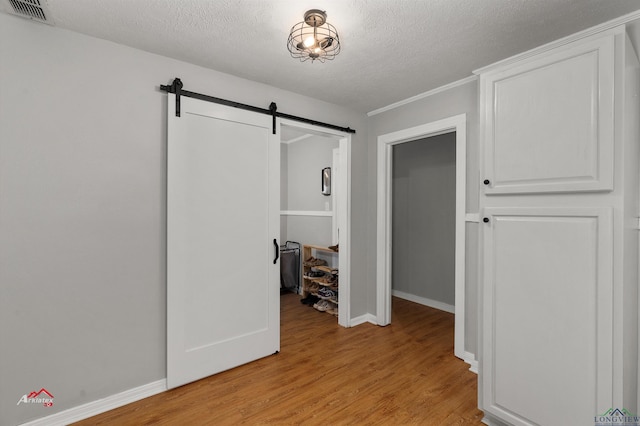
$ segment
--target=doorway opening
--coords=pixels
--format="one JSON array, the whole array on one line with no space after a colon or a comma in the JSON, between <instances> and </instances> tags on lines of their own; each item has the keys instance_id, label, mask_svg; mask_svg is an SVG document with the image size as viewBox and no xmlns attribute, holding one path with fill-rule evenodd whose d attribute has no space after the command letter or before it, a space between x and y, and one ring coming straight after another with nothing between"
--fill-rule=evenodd
<instances>
[{"instance_id":1,"label":"doorway opening","mask_svg":"<svg viewBox=\"0 0 640 426\"><path fill-rule=\"evenodd\" d=\"M455 131L399 144L393 146L392 182L392 295L404 299L455 314L455 180L456 174Z\"/></svg>"},{"instance_id":2,"label":"doorway opening","mask_svg":"<svg viewBox=\"0 0 640 426\"><path fill-rule=\"evenodd\" d=\"M350 246L349 242L350 204L350 150L351 138L350 134L296 122L284 120L280 121L281 149L281 214L280 222L282 243L288 240L307 245L323 247L336 246L340 247L336 253L321 253L318 257L327 257L328 263L339 265L339 295L338 324L345 327L350 327ZM321 177L326 174L326 168L330 168L329 192ZM301 256L304 261L304 255L301 249ZM303 280L300 276L300 286Z\"/></svg>"},{"instance_id":3,"label":"doorway opening","mask_svg":"<svg viewBox=\"0 0 640 426\"><path fill-rule=\"evenodd\" d=\"M454 301L453 310L455 314L454 355L465 360L464 336L465 320L465 204L466 182L466 115L462 114L427 124L378 136L377 232L377 323L384 326L391 323L391 308L393 275L393 183L394 147L419 140L424 144L439 139L433 137L454 133L456 138L450 142L455 144L455 165L454 274Z\"/></svg>"}]
</instances>

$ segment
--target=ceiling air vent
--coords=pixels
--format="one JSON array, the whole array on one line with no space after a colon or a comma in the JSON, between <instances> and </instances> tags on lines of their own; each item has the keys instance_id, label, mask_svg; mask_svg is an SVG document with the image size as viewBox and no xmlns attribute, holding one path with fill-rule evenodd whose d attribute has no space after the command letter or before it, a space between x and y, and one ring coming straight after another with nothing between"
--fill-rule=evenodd
<instances>
[{"instance_id":1,"label":"ceiling air vent","mask_svg":"<svg viewBox=\"0 0 640 426\"><path fill-rule=\"evenodd\" d=\"M16 15L51 25L53 25L53 22L43 0L5 0L10 4L11 8L5 8L7 12Z\"/></svg>"}]
</instances>

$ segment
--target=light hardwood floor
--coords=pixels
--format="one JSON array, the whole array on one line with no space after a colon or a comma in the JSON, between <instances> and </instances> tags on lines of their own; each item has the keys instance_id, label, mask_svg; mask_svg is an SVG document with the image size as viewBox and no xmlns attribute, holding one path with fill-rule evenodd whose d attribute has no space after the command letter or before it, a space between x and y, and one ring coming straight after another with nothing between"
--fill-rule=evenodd
<instances>
[{"instance_id":1,"label":"light hardwood floor","mask_svg":"<svg viewBox=\"0 0 640 426\"><path fill-rule=\"evenodd\" d=\"M453 356L453 315L394 297L391 326L383 327L366 324L348 329L338 326L335 317L301 304L297 295L287 294L281 296L281 353L145 399L80 422L75 426L98 425L232 425L240 424L303 425L481 425L482 412L477 409L477 376L468 370L468 365Z\"/></svg>"}]
</instances>

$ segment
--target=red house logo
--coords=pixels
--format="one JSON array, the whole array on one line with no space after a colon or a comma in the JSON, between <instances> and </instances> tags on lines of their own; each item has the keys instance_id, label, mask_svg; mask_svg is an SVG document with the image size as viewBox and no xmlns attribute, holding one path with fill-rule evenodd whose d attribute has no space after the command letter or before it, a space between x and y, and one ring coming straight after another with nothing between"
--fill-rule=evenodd
<instances>
[{"instance_id":1,"label":"red house logo","mask_svg":"<svg viewBox=\"0 0 640 426\"><path fill-rule=\"evenodd\" d=\"M52 407L53 403L53 395L48 391L44 387L38 391L33 391L28 394L25 394L18 400L17 405L19 405L22 403L37 403L42 404L46 407Z\"/></svg>"}]
</instances>

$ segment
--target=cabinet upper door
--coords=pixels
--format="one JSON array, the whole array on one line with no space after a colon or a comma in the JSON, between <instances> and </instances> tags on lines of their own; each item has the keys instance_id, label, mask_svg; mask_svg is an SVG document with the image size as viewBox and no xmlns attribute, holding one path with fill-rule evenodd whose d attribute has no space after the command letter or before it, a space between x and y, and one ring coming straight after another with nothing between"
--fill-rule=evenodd
<instances>
[{"instance_id":1,"label":"cabinet upper door","mask_svg":"<svg viewBox=\"0 0 640 426\"><path fill-rule=\"evenodd\" d=\"M484 117L484 180L486 194L567 192L584 191L605 191L613 189L614 120L614 36L611 35L558 49L520 61L514 66L504 68L481 75L481 106Z\"/></svg>"}]
</instances>

